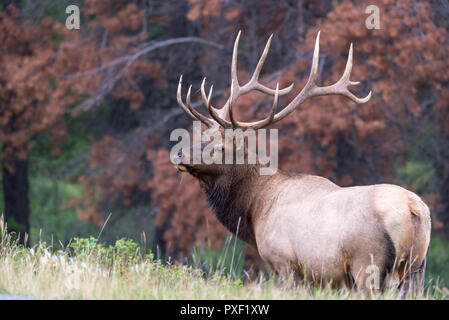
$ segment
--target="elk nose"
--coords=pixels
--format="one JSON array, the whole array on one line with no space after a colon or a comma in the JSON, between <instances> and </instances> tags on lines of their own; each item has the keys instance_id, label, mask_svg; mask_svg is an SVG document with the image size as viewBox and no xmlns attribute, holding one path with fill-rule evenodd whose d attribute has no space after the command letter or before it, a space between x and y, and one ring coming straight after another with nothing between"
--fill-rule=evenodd
<instances>
[{"instance_id":1,"label":"elk nose","mask_svg":"<svg viewBox=\"0 0 449 320\"><path fill-rule=\"evenodd\" d=\"M173 155L173 163L178 164L180 164L182 161L186 156L183 152L181 148L178 152Z\"/></svg>"}]
</instances>

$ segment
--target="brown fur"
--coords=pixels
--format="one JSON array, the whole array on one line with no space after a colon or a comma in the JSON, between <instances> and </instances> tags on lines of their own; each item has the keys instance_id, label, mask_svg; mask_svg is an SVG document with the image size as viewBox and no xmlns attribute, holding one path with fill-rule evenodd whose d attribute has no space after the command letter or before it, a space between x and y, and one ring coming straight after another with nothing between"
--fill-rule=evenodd
<instances>
[{"instance_id":1,"label":"brown fur","mask_svg":"<svg viewBox=\"0 0 449 320\"><path fill-rule=\"evenodd\" d=\"M381 287L387 284L387 280L397 277L402 285L411 275L421 271L430 239L430 216L428 208L417 195L400 187L386 184L360 187L341 188L325 178L302 174L297 175L280 172L270 176L259 175L259 165L206 165L179 165L179 170L188 172L198 179L207 196L208 201L220 221L233 233L238 232L238 237L257 248L260 255L277 273L286 279L293 272L298 280L305 279L319 285L332 281L333 287L348 286L365 290L369 278L368 267L373 264L379 268L379 282Z\"/></svg>"}]
</instances>

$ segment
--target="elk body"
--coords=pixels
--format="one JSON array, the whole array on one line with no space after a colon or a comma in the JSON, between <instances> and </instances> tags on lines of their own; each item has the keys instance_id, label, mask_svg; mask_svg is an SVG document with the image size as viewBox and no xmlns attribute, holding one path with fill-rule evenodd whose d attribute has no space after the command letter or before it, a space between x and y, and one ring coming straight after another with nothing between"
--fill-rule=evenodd
<instances>
[{"instance_id":1,"label":"elk body","mask_svg":"<svg viewBox=\"0 0 449 320\"><path fill-rule=\"evenodd\" d=\"M289 174L278 171L271 175L259 175L260 164L193 164L176 162L178 171L186 171L197 178L218 218L229 230L246 242L256 247L262 259L283 278L289 277L292 273L300 280L304 279L315 284L331 283L335 287L347 286L359 289L375 289L376 276L381 289L387 284L387 279L393 279L407 288L414 284L421 285L430 238L430 215L428 207L417 195L401 187L389 184L348 187L341 187L322 177L305 174ZM271 36L251 78L244 86L239 85L237 77L237 54L240 31L235 42L231 68L231 80L230 97L220 110L211 106L211 92L206 96L204 80L201 87L201 94L211 118L204 116L191 106L191 86L188 91L185 105L181 97L182 76L178 88L178 103L189 116L202 122L212 130L221 130L225 128L256 129L263 128L282 119L295 109L307 98L332 94L343 95L358 103L368 102L371 94L364 98L358 98L349 91L347 87L358 83L349 80L352 64L352 43L350 48L346 68L340 80L333 85L322 87L316 85L319 53L319 32L316 41L311 70L308 82L298 95L282 110L276 114L278 96L287 94L293 87L271 89L259 83L258 78L269 49ZM267 118L253 122L241 122L236 120L232 111L232 106L238 97L254 89L275 97L273 106ZM188 150L182 150L177 156L179 161Z\"/></svg>"}]
</instances>

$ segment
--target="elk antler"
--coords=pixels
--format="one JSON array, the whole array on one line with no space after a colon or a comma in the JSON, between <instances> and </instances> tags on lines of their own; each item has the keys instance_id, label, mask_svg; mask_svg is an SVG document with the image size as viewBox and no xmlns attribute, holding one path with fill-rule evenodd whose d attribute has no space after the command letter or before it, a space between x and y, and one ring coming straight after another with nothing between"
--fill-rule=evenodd
<instances>
[{"instance_id":1,"label":"elk antler","mask_svg":"<svg viewBox=\"0 0 449 320\"><path fill-rule=\"evenodd\" d=\"M231 79L230 96L224 106L220 109L214 108L210 103L212 94L213 86L211 86L208 97L204 89L206 77L204 78L201 87L201 94L211 118L208 118L192 108L190 99L191 91L191 85L189 88L186 101L187 107L184 104L181 97L182 75L180 78L177 94L177 99L179 104L185 112L195 120L199 120L204 123L209 127L219 125L225 128L248 128L257 129L266 127L284 118L294 110L305 100L310 97L329 95L335 94L345 96L357 103L364 103L370 100L371 92L364 98L358 98L348 90L348 86L359 84L359 82L354 82L349 80L353 62L353 46L351 42L345 70L341 78L335 84L323 87L319 87L316 83L318 75L319 47L319 43L320 31L317 36L314 51L311 70L308 80L305 86L297 96L284 108L278 113L276 113L278 97L289 93L293 87L293 83L288 87L280 90L278 83L275 89L271 89L259 83L258 79L264 62L267 56L273 34L269 38L251 79L244 85L240 87L237 76L237 57L238 47L241 31L239 31L234 46L231 68ZM233 114L232 106L238 98L254 89L275 97L269 116L265 119L253 122L241 122L236 120ZM225 118L229 115L230 122Z\"/></svg>"}]
</instances>

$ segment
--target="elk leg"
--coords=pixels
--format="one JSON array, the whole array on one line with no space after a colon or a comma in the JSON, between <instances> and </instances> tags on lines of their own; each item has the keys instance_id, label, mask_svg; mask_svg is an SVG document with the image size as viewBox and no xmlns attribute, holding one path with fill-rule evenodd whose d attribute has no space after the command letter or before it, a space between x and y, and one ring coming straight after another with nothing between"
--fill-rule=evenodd
<instances>
[{"instance_id":1,"label":"elk leg","mask_svg":"<svg viewBox=\"0 0 449 320\"><path fill-rule=\"evenodd\" d=\"M373 261L371 257L365 257L354 260L349 272L350 275L349 278L351 282L356 284L351 288L353 288L362 292L376 292L380 290L383 291L385 285L385 281L387 273L387 268L385 264L378 261Z\"/></svg>"},{"instance_id":2,"label":"elk leg","mask_svg":"<svg viewBox=\"0 0 449 320\"><path fill-rule=\"evenodd\" d=\"M406 260L399 266L398 271L400 278L400 282L399 287L403 294L403 298L407 298L414 294L422 294L424 282L424 274L426 263L426 258L423 262L416 270L412 270Z\"/></svg>"}]
</instances>

